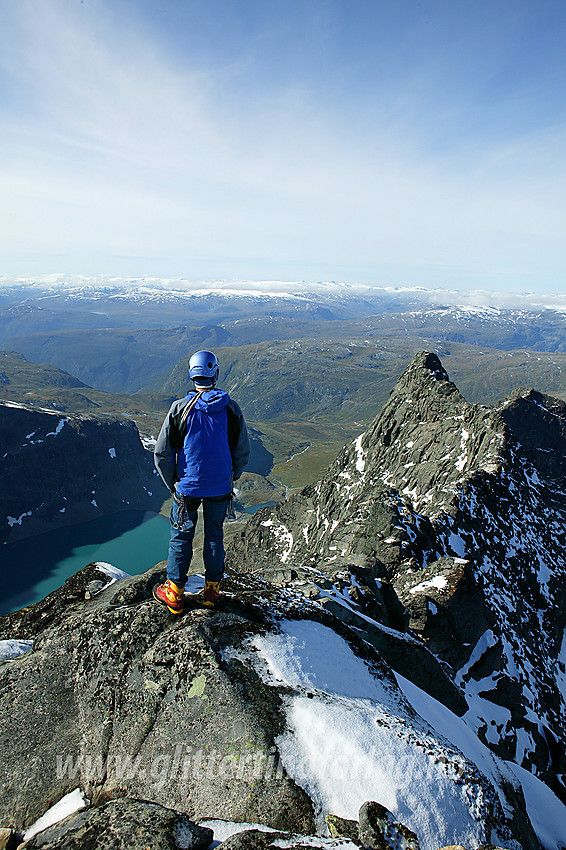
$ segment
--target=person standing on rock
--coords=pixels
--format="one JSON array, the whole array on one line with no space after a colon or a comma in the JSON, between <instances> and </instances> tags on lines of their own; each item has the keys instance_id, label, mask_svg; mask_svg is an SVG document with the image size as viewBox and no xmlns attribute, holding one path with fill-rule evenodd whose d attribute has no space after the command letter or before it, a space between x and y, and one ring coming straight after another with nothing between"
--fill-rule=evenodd
<instances>
[{"instance_id":1,"label":"person standing on rock","mask_svg":"<svg viewBox=\"0 0 566 850\"><path fill-rule=\"evenodd\" d=\"M245 420L237 403L225 392L216 388L219 372L219 363L214 353L202 349L191 356L189 363L189 376L195 387L184 398L174 401L163 423L154 451L155 467L174 498L171 510L171 533L167 564L167 580L153 588L153 597L176 615L184 611L184 589L191 560L199 504L203 504L204 534L203 557L205 568L204 604L212 608L218 600L224 565L223 524L232 494L232 483L239 478L247 464L250 452L250 446Z\"/></svg>"}]
</instances>

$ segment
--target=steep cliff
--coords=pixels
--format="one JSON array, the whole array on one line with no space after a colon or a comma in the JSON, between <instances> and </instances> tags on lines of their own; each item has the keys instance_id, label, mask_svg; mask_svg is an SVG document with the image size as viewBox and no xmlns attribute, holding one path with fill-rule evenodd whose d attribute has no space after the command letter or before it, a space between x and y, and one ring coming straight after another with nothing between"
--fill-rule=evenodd
<instances>
[{"instance_id":1,"label":"steep cliff","mask_svg":"<svg viewBox=\"0 0 566 850\"><path fill-rule=\"evenodd\" d=\"M229 558L239 570L259 571L282 584L301 584L310 595L357 624L367 638L411 666L400 635L409 634L435 659L466 700L466 716L487 746L542 778L562 800L566 799L564 740L566 728L566 707L564 681L566 606L566 404L531 390L520 391L494 409L466 403L434 354L419 354L399 379L385 407L363 435L343 450L320 482L272 509L264 509L254 516L234 546ZM421 662L422 653L413 653L413 674L429 678L425 690L457 709L450 687L442 696ZM397 632L398 640L389 634L387 650L384 636L366 624L368 615Z\"/></svg>"},{"instance_id":2,"label":"steep cliff","mask_svg":"<svg viewBox=\"0 0 566 850\"><path fill-rule=\"evenodd\" d=\"M144 449L135 424L126 418L66 415L55 411L31 409L19 404L3 403L0 407L0 447L2 470L2 488L0 494L0 543L11 542L40 533L127 509L138 510L158 510L167 492L155 472L151 453Z\"/></svg>"}]
</instances>

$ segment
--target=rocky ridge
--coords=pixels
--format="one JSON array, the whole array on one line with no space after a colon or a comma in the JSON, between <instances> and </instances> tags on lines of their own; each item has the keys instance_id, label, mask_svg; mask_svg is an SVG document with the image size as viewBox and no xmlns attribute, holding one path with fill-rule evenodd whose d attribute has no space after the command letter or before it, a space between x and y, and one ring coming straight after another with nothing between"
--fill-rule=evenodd
<instances>
[{"instance_id":1,"label":"rocky ridge","mask_svg":"<svg viewBox=\"0 0 566 850\"><path fill-rule=\"evenodd\" d=\"M0 618L0 640L28 640L28 651L0 664L0 756L9 769L0 790L0 823L23 833L55 802L78 787L91 803L86 815L77 815L31 839L28 846L88 848L89 823L104 823L97 847L141 846L112 835L117 820L103 808L113 800L145 801L168 810L158 816L169 831L180 817L205 826L209 820L255 824L284 834L272 846L343 847L345 838L330 846L322 835L326 815L355 819L360 806L381 788L378 812L391 839L390 844L362 841L365 846L386 850L396 847L430 850L458 842L471 850L488 843L515 850L539 850L519 786L501 761L485 759L481 768L416 712L400 687L389 663L351 627L297 590L279 588L258 577L234 576L226 582L224 605L212 611L192 606L183 618L174 618L151 599L151 585L163 576L163 563L142 575L100 585L101 567L92 563L37 605ZM324 784L333 772L338 783L343 771L341 729L347 729L359 754L346 753L356 772L346 778L346 800L334 812ZM303 723L315 717L320 737L310 768ZM357 741L354 723L368 724L374 767L362 768L366 740ZM228 847L268 846L272 839L257 839L250 830L226 841ZM324 660L328 657L348 672L336 679ZM399 844L400 836L414 834L416 843ZM185 847L170 838L159 846ZM135 815L147 823L145 810Z\"/></svg>"},{"instance_id":2,"label":"rocky ridge","mask_svg":"<svg viewBox=\"0 0 566 850\"><path fill-rule=\"evenodd\" d=\"M465 402L435 354L418 354L400 378L383 409L364 434L342 451L321 481L275 507L258 511L233 545L229 560L238 570L257 571L279 584L298 587L359 630L399 671L466 718L481 739L494 753L523 767L543 780L561 799L566 801L564 740L566 727L564 630L566 625L566 404L532 390L521 390L493 409ZM443 678L431 673L433 660L442 668Z\"/></svg>"},{"instance_id":3,"label":"rocky ridge","mask_svg":"<svg viewBox=\"0 0 566 850\"><path fill-rule=\"evenodd\" d=\"M151 586L164 575L164 563L141 575L116 580L104 565L91 564L42 601L0 619L0 758L9 767L0 791L0 824L10 827L12 844L54 803L79 788L89 807L28 839L30 847L199 847L198 826L212 828L227 850L307 847L430 850L457 845L470 850L497 846L511 850L565 850L566 810L560 803L564 704L564 560L563 555L564 411L559 402L527 390L493 410L466 404L434 355L421 354L404 373L385 408L364 434L344 450L319 484L252 518L231 552L222 605L210 612L188 598L186 615L176 619L151 599ZM188 592L202 587L202 578L190 576Z\"/></svg>"}]
</instances>

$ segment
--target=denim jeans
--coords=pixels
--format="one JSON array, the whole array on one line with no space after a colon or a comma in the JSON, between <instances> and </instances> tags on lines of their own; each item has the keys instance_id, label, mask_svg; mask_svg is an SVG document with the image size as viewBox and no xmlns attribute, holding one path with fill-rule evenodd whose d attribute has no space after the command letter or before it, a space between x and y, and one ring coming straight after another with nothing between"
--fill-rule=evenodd
<instances>
[{"instance_id":1,"label":"denim jeans","mask_svg":"<svg viewBox=\"0 0 566 850\"><path fill-rule=\"evenodd\" d=\"M171 531L167 564L167 578L180 587L184 587L192 557L194 536L197 522L198 508L202 500L203 506L204 532L203 560L205 567L205 579L211 581L221 581L223 574L225 553L223 545L223 524L229 504L230 495L217 498L201 498L175 497L170 513Z\"/></svg>"}]
</instances>

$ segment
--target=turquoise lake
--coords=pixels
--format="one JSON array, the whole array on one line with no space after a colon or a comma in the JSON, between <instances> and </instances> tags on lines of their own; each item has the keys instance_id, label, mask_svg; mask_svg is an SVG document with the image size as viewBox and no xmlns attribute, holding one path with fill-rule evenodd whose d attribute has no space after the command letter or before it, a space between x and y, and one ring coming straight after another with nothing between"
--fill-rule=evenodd
<instances>
[{"instance_id":1,"label":"turquoise lake","mask_svg":"<svg viewBox=\"0 0 566 850\"><path fill-rule=\"evenodd\" d=\"M90 522L61 529L0 548L2 591L0 602L0 614L5 614L38 601L63 584L65 580L92 561L105 561L132 575L141 573L167 557L170 528L168 519L160 515L132 511L99 518Z\"/></svg>"},{"instance_id":2,"label":"turquoise lake","mask_svg":"<svg viewBox=\"0 0 566 850\"><path fill-rule=\"evenodd\" d=\"M170 529L169 519L159 514L127 511L30 538L20 542L0 547L0 577L2 584L0 599L0 616L34 603L64 584L65 580L92 561L104 561L132 575L142 573L167 557ZM266 503L249 507L244 512L252 514L262 507L271 506L276 502Z\"/></svg>"}]
</instances>

